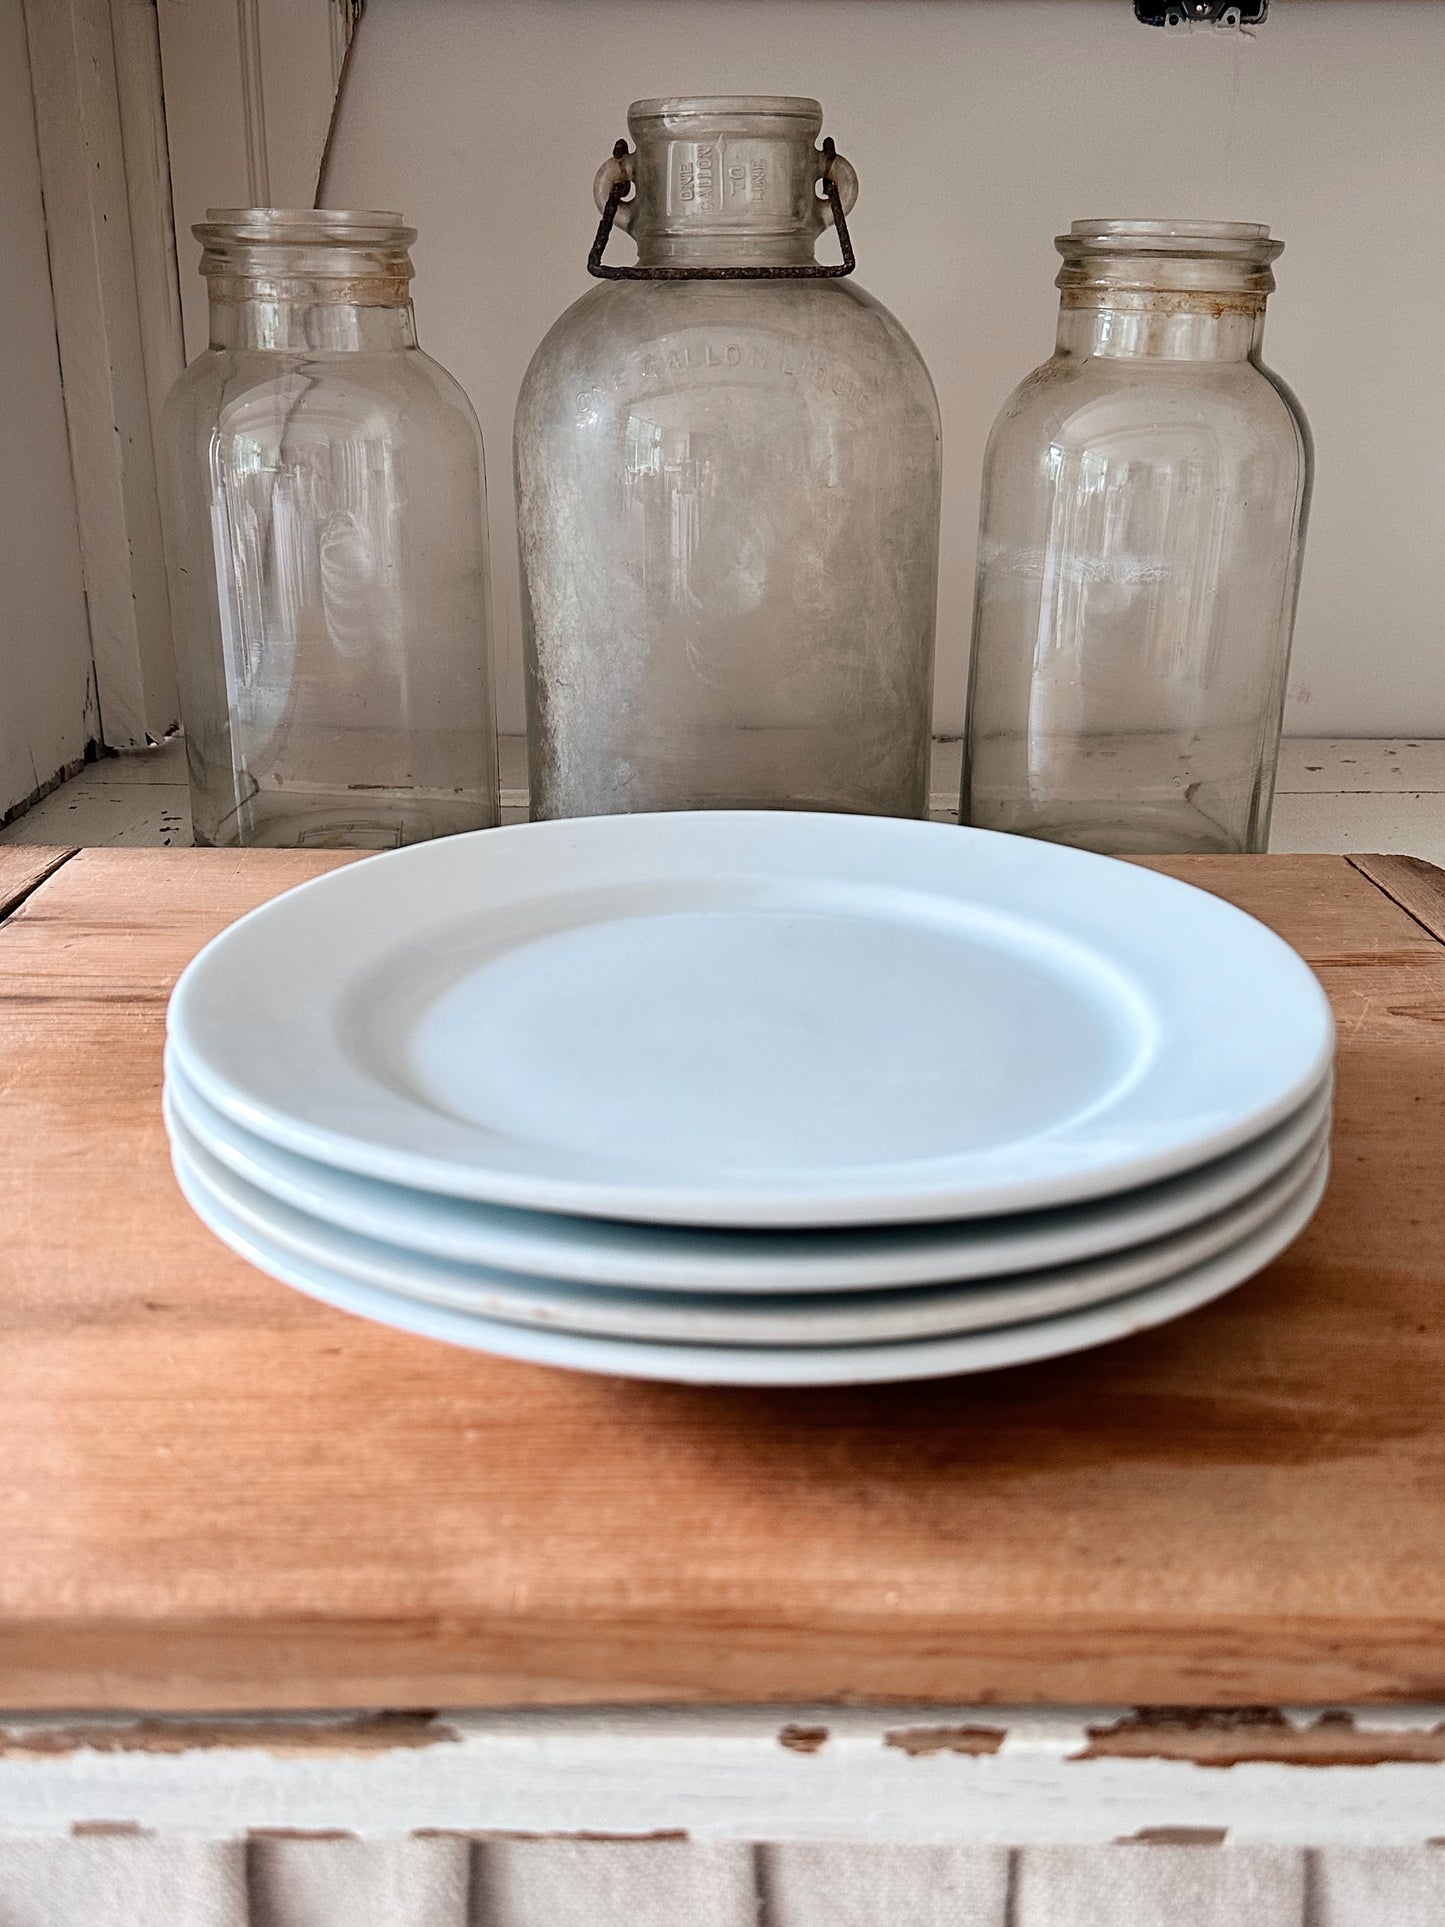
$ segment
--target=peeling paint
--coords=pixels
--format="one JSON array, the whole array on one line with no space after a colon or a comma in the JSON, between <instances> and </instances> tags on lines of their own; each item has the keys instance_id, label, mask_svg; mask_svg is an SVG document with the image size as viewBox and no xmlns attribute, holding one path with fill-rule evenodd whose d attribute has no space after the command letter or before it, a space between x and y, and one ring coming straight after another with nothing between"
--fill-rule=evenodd
<instances>
[{"instance_id":1,"label":"peeling paint","mask_svg":"<svg viewBox=\"0 0 1445 1927\"><path fill-rule=\"evenodd\" d=\"M971 1756L991 1755L998 1752L1006 1736L1004 1729L981 1725L959 1725L955 1726L925 1726L891 1729L884 1734L884 1744L902 1751L912 1757L926 1757L944 1753Z\"/></svg>"},{"instance_id":2,"label":"peeling paint","mask_svg":"<svg viewBox=\"0 0 1445 1927\"><path fill-rule=\"evenodd\" d=\"M1219 1827L1176 1825L1147 1826L1132 1834L1118 1837L1116 1844L1211 1846L1221 1845L1226 1841L1227 1829Z\"/></svg>"},{"instance_id":3,"label":"peeling paint","mask_svg":"<svg viewBox=\"0 0 1445 1927\"><path fill-rule=\"evenodd\" d=\"M70 1830L72 1837L110 1837L117 1836L132 1837L150 1834L154 1830L143 1828L135 1820L108 1820L73 1821Z\"/></svg>"},{"instance_id":4,"label":"peeling paint","mask_svg":"<svg viewBox=\"0 0 1445 1927\"><path fill-rule=\"evenodd\" d=\"M198 1749L260 1749L279 1757L322 1754L374 1754L458 1742L460 1735L430 1712L386 1712L333 1719L225 1719L189 1720L152 1718L126 1722L100 1722L52 1727L0 1727L0 1758L53 1757L79 1752L179 1754Z\"/></svg>"},{"instance_id":5,"label":"peeling paint","mask_svg":"<svg viewBox=\"0 0 1445 1927\"><path fill-rule=\"evenodd\" d=\"M279 1826L254 1827L248 1830L247 1839L254 1841L274 1840L291 1841L320 1841L355 1840L361 1837L353 1831L345 1829L308 1829Z\"/></svg>"},{"instance_id":6,"label":"peeling paint","mask_svg":"<svg viewBox=\"0 0 1445 1927\"><path fill-rule=\"evenodd\" d=\"M1118 1758L1182 1761L1205 1767L1226 1768L1248 1763L1272 1763L1308 1767L1384 1765L1445 1762L1445 1722L1415 1729L1362 1729L1348 1711L1325 1711L1313 1720L1295 1724L1278 1708L1195 1709L1197 1708L1141 1708L1109 1724L1086 1727L1088 1745L1068 1755L1072 1761Z\"/></svg>"},{"instance_id":7,"label":"peeling paint","mask_svg":"<svg viewBox=\"0 0 1445 1927\"><path fill-rule=\"evenodd\" d=\"M660 1828L643 1831L614 1831L583 1829L567 1829L535 1831L514 1829L490 1829L467 1833L464 1837L476 1841L502 1840L513 1841L557 1841L630 1843L668 1841L688 1841L691 1836L686 1828ZM444 1830L414 1829L416 1837L426 1837Z\"/></svg>"},{"instance_id":8,"label":"peeling paint","mask_svg":"<svg viewBox=\"0 0 1445 1927\"><path fill-rule=\"evenodd\" d=\"M788 1724L781 1729L778 1735L779 1743L787 1749L804 1754L816 1753L825 1745L829 1736L829 1729L824 1726L811 1726Z\"/></svg>"},{"instance_id":9,"label":"peeling paint","mask_svg":"<svg viewBox=\"0 0 1445 1927\"><path fill-rule=\"evenodd\" d=\"M0 1759L2 1832L64 1837L74 1828L127 1820L164 1837L185 1834L244 1841L259 1829L322 1838L340 1828L362 1839L398 1838L419 1829L465 1840L570 1841L803 1840L905 1844L956 1838L962 1797L992 1839L1009 1846L1117 1843L1250 1846L1412 1847L1443 1835L1445 1703L1325 1708L1318 1704L1211 1711L1164 1706L1065 1708L896 1705L887 1709L810 1705L746 1708L443 1710L437 1721L457 1744L347 1753L328 1750L335 1732L376 1716L278 1713L205 1719L224 1728L225 1745L113 1751L139 1724L131 1714L8 1716L13 1756ZM782 1727L828 1728L823 1758L798 1760L779 1740ZM285 1758L254 1749L259 1733L274 1725L311 1743ZM80 1737L98 1726L108 1750L47 1751L58 1729ZM1199 1771L1199 1754L1240 1760L1238 1771ZM1302 1757L1338 1770L1298 1772ZM1096 1761L1079 1771L1081 1749Z\"/></svg>"}]
</instances>

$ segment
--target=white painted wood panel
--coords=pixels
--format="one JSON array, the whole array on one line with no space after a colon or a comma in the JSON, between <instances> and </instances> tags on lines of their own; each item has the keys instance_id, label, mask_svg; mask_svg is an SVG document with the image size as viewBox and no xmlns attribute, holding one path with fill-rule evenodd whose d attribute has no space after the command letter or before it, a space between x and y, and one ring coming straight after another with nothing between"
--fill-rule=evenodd
<instances>
[{"instance_id":1,"label":"white painted wood panel","mask_svg":"<svg viewBox=\"0 0 1445 1927\"><path fill-rule=\"evenodd\" d=\"M1409 1854L1376 1849L1341 1849L1315 1854L1311 1870L1313 1913L1307 1927L1438 1927L1445 1918L1445 1852L1438 1845Z\"/></svg>"},{"instance_id":2,"label":"white painted wood panel","mask_svg":"<svg viewBox=\"0 0 1445 1927\"><path fill-rule=\"evenodd\" d=\"M1301 794L1276 797L1271 839L1271 850L1345 853L1383 850L1422 857L1445 865L1445 795L1438 793L1373 793L1347 792L1335 794Z\"/></svg>"},{"instance_id":3,"label":"white painted wood panel","mask_svg":"<svg viewBox=\"0 0 1445 1927\"><path fill-rule=\"evenodd\" d=\"M0 1833L62 1836L102 1821L175 1837L239 1837L276 1828L378 1840L415 1833L647 1838L733 1849L758 1842L953 1848L1104 1847L1124 1840L1133 1851L1178 1840L1240 1848L1419 1849L1439 1836L1445 1803L1445 1707L1356 1709L1347 1722L1359 1764L1292 1764L1262 1756L1220 1766L1172 1756L1097 1757L1088 1730L1127 1718L1127 1709L1020 1709L984 1707L537 1710L513 1713L445 1712L395 1744L354 1744L343 1720L280 1718L250 1737L246 1720L168 1721L89 1720L77 1737L68 1718L0 1720ZM518 1913L544 1890L553 1873L524 1855L496 1874ZM947 1734L960 1728L992 1735L995 1751L954 1750ZM826 1736L802 1752L785 1735L801 1724ZM732 1852L719 1854L712 1874L742 1864ZM1318 1713L1294 1712L1292 1723L1308 1729ZM679 1892L693 1877L676 1855ZM988 1862L968 1874L981 1893ZM578 1873L602 1881L597 1864Z\"/></svg>"},{"instance_id":4,"label":"white painted wood panel","mask_svg":"<svg viewBox=\"0 0 1445 1927\"><path fill-rule=\"evenodd\" d=\"M1445 792L1445 741L1425 739L1325 739L1304 737L1287 740L1282 747L1277 788L1277 795L1320 793L1357 794L1412 794Z\"/></svg>"},{"instance_id":5,"label":"white painted wood panel","mask_svg":"<svg viewBox=\"0 0 1445 1927\"><path fill-rule=\"evenodd\" d=\"M751 1846L743 1844L719 1844L681 1840L518 1840L487 1841L480 1850L476 1874L475 1917L487 1927L675 1927L754 1927L758 1917Z\"/></svg>"},{"instance_id":6,"label":"white painted wood panel","mask_svg":"<svg viewBox=\"0 0 1445 1927\"><path fill-rule=\"evenodd\" d=\"M12 1927L339 1927L737 1927L1122 1927L1439 1927L1445 1854L1439 1848L1273 1850L1121 1844L1075 1849L982 1853L970 1849L762 1847L753 1853L684 1842L497 1841L405 1836L377 1841L260 1837L240 1842L103 1834L70 1840L0 1840L0 1908Z\"/></svg>"},{"instance_id":7,"label":"white painted wood panel","mask_svg":"<svg viewBox=\"0 0 1445 1927\"><path fill-rule=\"evenodd\" d=\"M912 1847L794 1842L759 1846L756 1865L761 1917L769 1927L895 1927L999 1927L1007 1918L1011 1879L1011 1854L1005 1848L968 1846Z\"/></svg>"},{"instance_id":8,"label":"white painted wood panel","mask_svg":"<svg viewBox=\"0 0 1445 1927\"><path fill-rule=\"evenodd\" d=\"M205 1841L166 1841L102 1835L56 1841L0 1838L0 1916L7 1927L261 1927L248 1906L245 1848L238 1843Z\"/></svg>"},{"instance_id":9,"label":"white painted wood panel","mask_svg":"<svg viewBox=\"0 0 1445 1927\"><path fill-rule=\"evenodd\" d=\"M1278 1849L1222 1850L1197 1845L1118 1848L1035 1848L1019 1854L1013 1915L1017 1927L1166 1927L1174 1922L1199 1927L1299 1927L1305 1922L1305 1861L1301 1853Z\"/></svg>"},{"instance_id":10,"label":"white painted wood panel","mask_svg":"<svg viewBox=\"0 0 1445 1927\"><path fill-rule=\"evenodd\" d=\"M0 820L79 760L98 731L92 688L90 646L52 301L22 0L0 0L0 235L6 271L0 279L0 339L4 340L5 376L0 382L0 755Z\"/></svg>"},{"instance_id":11,"label":"white painted wood panel","mask_svg":"<svg viewBox=\"0 0 1445 1927\"><path fill-rule=\"evenodd\" d=\"M154 431L166 399L185 363L156 7L156 0L110 0L118 99L135 272L142 362L149 413Z\"/></svg>"},{"instance_id":12,"label":"white painted wood panel","mask_svg":"<svg viewBox=\"0 0 1445 1927\"><path fill-rule=\"evenodd\" d=\"M247 1857L248 1927L352 1927L466 1927L472 1882L471 1849L465 1839L431 1837L378 1841L273 1837L252 1840Z\"/></svg>"},{"instance_id":13,"label":"white painted wood panel","mask_svg":"<svg viewBox=\"0 0 1445 1927\"><path fill-rule=\"evenodd\" d=\"M114 749L160 740L179 718L156 485L150 402L141 327L110 0L26 0L25 13L52 283L102 737Z\"/></svg>"}]
</instances>

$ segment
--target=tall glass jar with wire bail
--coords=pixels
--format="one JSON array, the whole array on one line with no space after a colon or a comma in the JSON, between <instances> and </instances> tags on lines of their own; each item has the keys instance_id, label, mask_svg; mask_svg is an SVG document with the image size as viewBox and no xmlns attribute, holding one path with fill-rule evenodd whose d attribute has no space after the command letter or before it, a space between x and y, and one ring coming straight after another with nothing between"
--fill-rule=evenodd
<instances>
[{"instance_id":1,"label":"tall glass jar with wire bail","mask_svg":"<svg viewBox=\"0 0 1445 1927\"><path fill-rule=\"evenodd\" d=\"M200 844L383 848L494 824L498 817L483 459L478 422L460 386L418 347L410 294L412 230L395 213L257 209L213 211L195 230L210 294L210 346L187 370L167 403L162 428L162 501L196 839Z\"/></svg>"},{"instance_id":2,"label":"tall glass jar with wire bail","mask_svg":"<svg viewBox=\"0 0 1445 1927\"><path fill-rule=\"evenodd\" d=\"M1116 854L1260 851L1267 841L1312 463L1310 435L1298 402L1260 358L1265 306L1281 244L1263 226L1227 222L1087 220L1059 238L1061 303L1056 354L1017 388L994 425L985 460L961 820Z\"/></svg>"},{"instance_id":3,"label":"tall glass jar with wire bail","mask_svg":"<svg viewBox=\"0 0 1445 1927\"><path fill-rule=\"evenodd\" d=\"M857 177L819 136L822 109L811 99L762 97L638 101L627 115L635 152L622 141L594 185L605 222L590 267L608 278L566 311L536 352L520 394L515 437L533 812L538 817L709 807L771 807L918 815L926 808L939 520L940 427L931 378L902 325L837 267L820 267L813 250L826 225L845 227ZM614 269L601 258L612 216L637 244L637 265Z\"/></svg>"}]
</instances>

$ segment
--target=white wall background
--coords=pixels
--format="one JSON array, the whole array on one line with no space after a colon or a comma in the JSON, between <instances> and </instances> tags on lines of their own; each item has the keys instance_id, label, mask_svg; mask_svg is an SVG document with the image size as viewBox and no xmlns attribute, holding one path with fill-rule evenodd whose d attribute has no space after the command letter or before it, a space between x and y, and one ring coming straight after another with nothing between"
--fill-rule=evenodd
<instances>
[{"instance_id":1,"label":"white wall background","mask_svg":"<svg viewBox=\"0 0 1445 1927\"><path fill-rule=\"evenodd\" d=\"M5 271L0 277L0 339L5 345L0 380L0 817L81 756L97 725L90 695L91 657L52 305L22 0L0 0L0 243Z\"/></svg>"},{"instance_id":2,"label":"white wall background","mask_svg":"<svg viewBox=\"0 0 1445 1927\"><path fill-rule=\"evenodd\" d=\"M520 728L522 711L509 448L514 400L531 351L558 313L589 286L583 263L595 224L589 184L637 97L672 93L801 92L822 98L828 127L863 178L853 227L863 283L893 308L916 338L940 389L946 465L939 641L938 725L956 731L962 718L980 460L990 421L1013 384L1050 351L1055 308L1053 235L1079 215L1179 215L1268 221L1287 243L1268 325L1266 356L1300 394L1317 436L1318 478L1291 684L1289 727L1298 734L1445 734L1445 6L1430 0L1279 0L1252 38L1210 29L1172 35L1138 26L1125 0L515 0L370 0L353 52L325 193L328 205L399 207L419 229L416 296L423 343L468 387L488 443L503 728Z\"/></svg>"}]
</instances>

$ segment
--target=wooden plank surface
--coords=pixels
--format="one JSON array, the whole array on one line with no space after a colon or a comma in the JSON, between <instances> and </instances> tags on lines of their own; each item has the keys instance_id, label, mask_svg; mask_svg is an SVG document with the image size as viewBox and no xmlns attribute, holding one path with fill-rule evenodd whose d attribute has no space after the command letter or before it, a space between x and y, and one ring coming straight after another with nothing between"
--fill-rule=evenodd
<instances>
[{"instance_id":1,"label":"wooden plank surface","mask_svg":"<svg viewBox=\"0 0 1445 1927\"><path fill-rule=\"evenodd\" d=\"M1310 1231L1269 1272L1204 1312L1100 1352L983 1377L859 1391L707 1391L584 1377L469 1355L329 1312L266 1278L223 1250L185 1209L170 1178L158 1106L165 999L181 965L231 917L337 859L274 853L83 850L0 925L0 1224L0 1705L231 1708L621 1701L889 1700L1215 1703L1445 1699L1445 945L1344 858L1194 859L1161 864L1259 914L1302 950L1330 991L1340 1028L1338 1125L1330 1195Z\"/></svg>"},{"instance_id":2,"label":"wooden plank surface","mask_svg":"<svg viewBox=\"0 0 1445 1927\"><path fill-rule=\"evenodd\" d=\"M0 919L4 919L37 887L76 852L71 848L46 845L27 846L0 846Z\"/></svg>"},{"instance_id":3,"label":"wooden plank surface","mask_svg":"<svg viewBox=\"0 0 1445 1927\"><path fill-rule=\"evenodd\" d=\"M1436 938L1445 943L1445 872L1435 865L1414 856L1398 855L1364 855L1349 859L1354 866Z\"/></svg>"}]
</instances>

